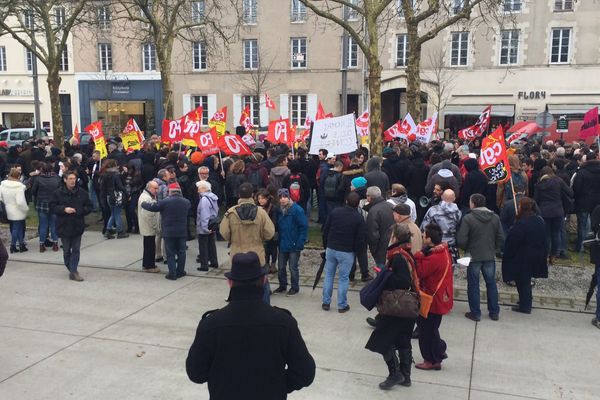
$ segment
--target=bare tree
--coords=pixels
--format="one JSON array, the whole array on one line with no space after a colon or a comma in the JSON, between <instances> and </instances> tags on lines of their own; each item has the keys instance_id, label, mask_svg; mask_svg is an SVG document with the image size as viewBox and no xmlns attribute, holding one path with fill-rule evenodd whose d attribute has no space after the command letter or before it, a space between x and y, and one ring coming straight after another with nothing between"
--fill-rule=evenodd
<instances>
[{"instance_id":1,"label":"bare tree","mask_svg":"<svg viewBox=\"0 0 600 400\"><path fill-rule=\"evenodd\" d=\"M173 119L173 107L172 58L173 47L176 40L184 42L199 42L208 47L218 47L221 43L226 47L236 36L240 18L238 13L240 0L200 0L196 1L184 0L113 0L116 13L116 19L125 20L139 25L125 27L120 36L141 42L149 42L154 46L160 72L163 95L163 107L165 118Z\"/></svg>"},{"instance_id":2,"label":"bare tree","mask_svg":"<svg viewBox=\"0 0 600 400\"><path fill-rule=\"evenodd\" d=\"M433 95L430 100L439 117L441 110L445 108L451 97L454 86L454 80L456 76L455 70L448 67L445 61L445 53L443 48L439 48L428 51L427 58L429 68L423 72L424 77L432 87Z\"/></svg>"},{"instance_id":3,"label":"bare tree","mask_svg":"<svg viewBox=\"0 0 600 400\"><path fill-rule=\"evenodd\" d=\"M43 64L47 71L47 78L55 143L62 149L64 141L64 128L60 103L59 89L62 80L60 73L63 56L67 51L67 40L74 27L89 22L87 11L91 2L84 0L0 0L0 34L9 34Z\"/></svg>"},{"instance_id":4,"label":"bare tree","mask_svg":"<svg viewBox=\"0 0 600 400\"><path fill-rule=\"evenodd\" d=\"M257 68L249 70L245 70L238 74L239 86L245 94L255 96L259 103L260 104L261 95L271 88L266 82L273 71L273 66L275 62L275 57L270 56L269 52L259 48L258 60L259 60Z\"/></svg>"}]
</instances>

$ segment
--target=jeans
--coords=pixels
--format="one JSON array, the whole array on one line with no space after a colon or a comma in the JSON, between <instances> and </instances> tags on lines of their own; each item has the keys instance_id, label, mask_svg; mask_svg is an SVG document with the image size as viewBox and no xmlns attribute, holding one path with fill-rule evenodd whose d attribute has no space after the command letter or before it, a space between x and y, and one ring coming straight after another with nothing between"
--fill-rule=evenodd
<instances>
[{"instance_id":1,"label":"jeans","mask_svg":"<svg viewBox=\"0 0 600 400\"><path fill-rule=\"evenodd\" d=\"M98 196L91 178L88 185L88 190L90 198L90 200L92 204L93 212L97 212L99 208L99 205Z\"/></svg>"},{"instance_id":2,"label":"jeans","mask_svg":"<svg viewBox=\"0 0 600 400\"><path fill-rule=\"evenodd\" d=\"M264 286L263 300L265 303L270 305L270 285L268 279L266 279Z\"/></svg>"},{"instance_id":3,"label":"jeans","mask_svg":"<svg viewBox=\"0 0 600 400\"><path fill-rule=\"evenodd\" d=\"M77 272L77 270L80 258L81 234L76 236L66 237L61 237L63 248L63 256L64 264L71 274Z\"/></svg>"},{"instance_id":4,"label":"jeans","mask_svg":"<svg viewBox=\"0 0 600 400\"><path fill-rule=\"evenodd\" d=\"M417 322L419 330L419 346L421 354L424 360L433 363L441 363L444 357L442 356L446 353L447 345L445 341L441 339L439 329L442 319L442 315L438 314L429 313L428 318L418 317Z\"/></svg>"},{"instance_id":5,"label":"jeans","mask_svg":"<svg viewBox=\"0 0 600 400\"><path fill-rule=\"evenodd\" d=\"M495 271L496 269L495 260L488 261L471 261L467 269L468 295L468 300L471 313L476 317L481 317L480 300L480 291L479 286L480 276L480 272L482 272L486 284L487 292L487 307L490 315L498 315L500 311L498 303L498 295L497 286L495 278Z\"/></svg>"},{"instance_id":6,"label":"jeans","mask_svg":"<svg viewBox=\"0 0 600 400\"><path fill-rule=\"evenodd\" d=\"M278 274L279 286L285 288L287 287L287 276L286 265L289 263L291 282L291 289L299 291L299 270L298 266L300 257L300 251L288 252L280 251L278 265Z\"/></svg>"},{"instance_id":7,"label":"jeans","mask_svg":"<svg viewBox=\"0 0 600 400\"><path fill-rule=\"evenodd\" d=\"M520 277L515 280L516 286L518 292L519 298L519 308L524 311L531 311L532 305L532 291L531 280L529 276L524 278Z\"/></svg>"},{"instance_id":8,"label":"jeans","mask_svg":"<svg viewBox=\"0 0 600 400\"><path fill-rule=\"evenodd\" d=\"M547 240L548 240L549 250L549 256L558 256L559 242L560 238L561 220L564 217L558 217L554 218L543 218L545 223Z\"/></svg>"},{"instance_id":9,"label":"jeans","mask_svg":"<svg viewBox=\"0 0 600 400\"><path fill-rule=\"evenodd\" d=\"M339 268L338 289L337 301L338 309L344 309L347 305L347 293L349 286L349 275L355 255L354 252L343 252L327 248L326 253L325 274L323 290L323 304L330 304L333 290L333 285L336 269Z\"/></svg>"},{"instance_id":10,"label":"jeans","mask_svg":"<svg viewBox=\"0 0 600 400\"><path fill-rule=\"evenodd\" d=\"M218 263L216 246L215 241L215 232L210 234L197 234L197 237L199 249L199 255L200 263L202 267L208 267L209 263L214 268L218 268L219 264Z\"/></svg>"},{"instance_id":11,"label":"jeans","mask_svg":"<svg viewBox=\"0 0 600 400\"><path fill-rule=\"evenodd\" d=\"M566 255L567 251L567 244L566 223L566 217L562 217L560 223L559 239L558 246L558 253Z\"/></svg>"},{"instance_id":12,"label":"jeans","mask_svg":"<svg viewBox=\"0 0 600 400\"><path fill-rule=\"evenodd\" d=\"M49 235L52 242L58 242L58 237L56 231L56 215L48 212L44 212L38 211L39 227L39 240L40 244L44 244Z\"/></svg>"},{"instance_id":13,"label":"jeans","mask_svg":"<svg viewBox=\"0 0 600 400\"><path fill-rule=\"evenodd\" d=\"M590 212L579 212L575 215L577 215L577 231L576 250L580 252L583 251L584 245L583 247L583 242L587 236L590 230Z\"/></svg>"},{"instance_id":14,"label":"jeans","mask_svg":"<svg viewBox=\"0 0 600 400\"><path fill-rule=\"evenodd\" d=\"M144 269L155 268L155 236L143 236L143 253L142 266Z\"/></svg>"},{"instance_id":15,"label":"jeans","mask_svg":"<svg viewBox=\"0 0 600 400\"><path fill-rule=\"evenodd\" d=\"M25 236L25 220L19 220L17 221L10 221L11 244L12 247L16 246L18 242L21 245L25 245L24 234Z\"/></svg>"},{"instance_id":16,"label":"jeans","mask_svg":"<svg viewBox=\"0 0 600 400\"><path fill-rule=\"evenodd\" d=\"M176 276L180 275L185 272L186 252L186 237L164 237L168 269L169 269L169 275L176 277Z\"/></svg>"},{"instance_id":17,"label":"jeans","mask_svg":"<svg viewBox=\"0 0 600 400\"><path fill-rule=\"evenodd\" d=\"M106 230L115 228L118 233L123 232L123 228L121 210L122 212L122 206L112 205L109 204L110 212L110 216L106 228Z\"/></svg>"},{"instance_id":18,"label":"jeans","mask_svg":"<svg viewBox=\"0 0 600 400\"><path fill-rule=\"evenodd\" d=\"M596 318L600 320L600 259L597 263L596 261L595 271L597 278L596 299Z\"/></svg>"}]
</instances>

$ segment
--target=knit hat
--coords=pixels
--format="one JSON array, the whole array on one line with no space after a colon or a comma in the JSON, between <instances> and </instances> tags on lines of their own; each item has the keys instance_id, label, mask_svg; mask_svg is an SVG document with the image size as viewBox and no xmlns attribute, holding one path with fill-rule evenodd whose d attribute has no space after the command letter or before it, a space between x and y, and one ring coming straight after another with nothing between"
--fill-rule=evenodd
<instances>
[{"instance_id":1,"label":"knit hat","mask_svg":"<svg viewBox=\"0 0 600 400\"><path fill-rule=\"evenodd\" d=\"M282 188L278 190L278 196L281 197L285 197L289 198L290 196L289 190L285 188Z\"/></svg>"},{"instance_id":2,"label":"knit hat","mask_svg":"<svg viewBox=\"0 0 600 400\"><path fill-rule=\"evenodd\" d=\"M181 191L181 189L178 183L175 182L168 185L168 190L174 190Z\"/></svg>"},{"instance_id":3,"label":"knit hat","mask_svg":"<svg viewBox=\"0 0 600 400\"><path fill-rule=\"evenodd\" d=\"M367 182L365 178L363 177L357 177L351 180L351 182L352 187L353 187L356 189L363 188L361 187L366 187Z\"/></svg>"}]
</instances>

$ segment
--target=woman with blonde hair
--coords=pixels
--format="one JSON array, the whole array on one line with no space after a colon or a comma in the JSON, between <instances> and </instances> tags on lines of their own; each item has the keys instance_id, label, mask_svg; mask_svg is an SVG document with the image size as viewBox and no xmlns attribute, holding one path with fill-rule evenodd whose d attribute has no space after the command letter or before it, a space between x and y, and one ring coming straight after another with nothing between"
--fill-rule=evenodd
<instances>
[{"instance_id":1,"label":"woman with blonde hair","mask_svg":"<svg viewBox=\"0 0 600 400\"><path fill-rule=\"evenodd\" d=\"M14 167L10 169L7 179L0 183L0 200L4 202L6 212L10 227L11 241L10 252L13 253L18 251L23 252L28 250L25 243L25 222L29 208L25 196L26 186L20 181L21 175L20 168ZM17 251L17 244L20 245Z\"/></svg>"}]
</instances>

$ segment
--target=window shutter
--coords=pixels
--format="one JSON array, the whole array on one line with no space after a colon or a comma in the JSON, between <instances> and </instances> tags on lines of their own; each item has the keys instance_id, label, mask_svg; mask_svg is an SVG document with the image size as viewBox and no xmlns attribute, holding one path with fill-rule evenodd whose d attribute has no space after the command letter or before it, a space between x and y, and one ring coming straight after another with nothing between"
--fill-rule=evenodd
<instances>
[{"instance_id":1,"label":"window shutter","mask_svg":"<svg viewBox=\"0 0 600 400\"><path fill-rule=\"evenodd\" d=\"M242 104L241 98L241 94L234 94L233 97L233 119L231 123L233 127L237 127L238 126L242 111L241 102Z\"/></svg>"},{"instance_id":2,"label":"window shutter","mask_svg":"<svg viewBox=\"0 0 600 400\"><path fill-rule=\"evenodd\" d=\"M284 118L289 118L289 95L287 94L280 94L280 102L279 106L280 112L280 116Z\"/></svg>"},{"instance_id":3,"label":"window shutter","mask_svg":"<svg viewBox=\"0 0 600 400\"><path fill-rule=\"evenodd\" d=\"M308 94L307 97L307 114L310 119L314 121L316 115L317 107L317 95L315 94Z\"/></svg>"},{"instance_id":4,"label":"window shutter","mask_svg":"<svg viewBox=\"0 0 600 400\"><path fill-rule=\"evenodd\" d=\"M264 93L259 100L260 107L259 110L259 122L261 127L267 127L269 123L269 110L266 106L265 98Z\"/></svg>"},{"instance_id":5,"label":"window shutter","mask_svg":"<svg viewBox=\"0 0 600 400\"><path fill-rule=\"evenodd\" d=\"M192 111L192 105L191 98L191 94L183 94L183 102L182 115L184 115L191 111Z\"/></svg>"}]
</instances>

